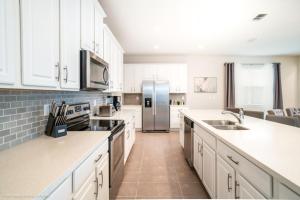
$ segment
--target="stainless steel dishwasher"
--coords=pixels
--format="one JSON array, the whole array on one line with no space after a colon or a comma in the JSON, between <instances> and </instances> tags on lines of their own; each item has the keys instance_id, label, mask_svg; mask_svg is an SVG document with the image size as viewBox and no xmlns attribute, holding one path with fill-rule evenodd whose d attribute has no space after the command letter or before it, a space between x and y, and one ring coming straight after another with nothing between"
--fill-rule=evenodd
<instances>
[{"instance_id":1,"label":"stainless steel dishwasher","mask_svg":"<svg viewBox=\"0 0 300 200\"><path fill-rule=\"evenodd\" d=\"M193 138L194 126L194 122L188 118L186 116L184 119L184 149L185 157L187 161L191 168L192 166L193 168Z\"/></svg>"}]
</instances>

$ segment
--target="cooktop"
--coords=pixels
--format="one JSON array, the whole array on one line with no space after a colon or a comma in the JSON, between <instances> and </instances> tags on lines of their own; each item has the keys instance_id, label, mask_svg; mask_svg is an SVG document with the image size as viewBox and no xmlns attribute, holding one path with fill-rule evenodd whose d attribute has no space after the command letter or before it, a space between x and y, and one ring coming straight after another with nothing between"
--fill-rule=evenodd
<instances>
[{"instance_id":1,"label":"cooktop","mask_svg":"<svg viewBox=\"0 0 300 200\"><path fill-rule=\"evenodd\" d=\"M89 127L84 130L87 131L112 131L112 132L121 125L125 123L124 122L123 120L90 120Z\"/></svg>"}]
</instances>

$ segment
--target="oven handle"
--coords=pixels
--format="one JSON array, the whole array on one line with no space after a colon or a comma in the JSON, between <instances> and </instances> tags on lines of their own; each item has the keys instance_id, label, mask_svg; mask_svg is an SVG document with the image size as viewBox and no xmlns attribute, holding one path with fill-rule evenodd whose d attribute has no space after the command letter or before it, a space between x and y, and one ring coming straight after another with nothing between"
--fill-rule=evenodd
<instances>
[{"instance_id":1,"label":"oven handle","mask_svg":"<svg viewBox=\"0 0 300 200\"><path fill-rule=\"evenodd\" d=\"M124 134L125 130L125 126L120 130L119 130L117 134L112 135L111 140L115 140L113 139L116 138L120 136L122 134Z\"/></svg>"}]
</instances>

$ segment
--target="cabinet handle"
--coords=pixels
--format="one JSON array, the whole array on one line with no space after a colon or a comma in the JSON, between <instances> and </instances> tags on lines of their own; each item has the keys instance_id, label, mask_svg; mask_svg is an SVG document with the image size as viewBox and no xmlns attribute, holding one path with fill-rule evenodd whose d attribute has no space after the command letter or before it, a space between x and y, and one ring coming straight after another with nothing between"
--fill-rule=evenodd
<instances>
[{"instance_id":1,"label":"cabinet handle","mask_svg":"<svg viewBox=\"0 0 300 200\"><path fill-rule=\"evenodd\" d=\"M66 83L67 81L68 83L68 66L65 66L64 68L66 75L64 79Z\"/></svg>"},{"instance_id":2,"label":"cabinet handle","mask_svg":"<svg viewBox=\"0 0 300 200\"><path fill-rule=\"evenodd\" d=\"M101 175L101 184L98 185L102 188L103 186L103 172L102 169L99 175ZM98 187L98 186L97 185L97 187Z\"/></svg>"},{"instance_id":3,"label":"cabinet handle","mask_svg":"<svg viewBox=\"0 0 300 200\"><path fill-rule=\"evenodd\" d=\"M229 159L234 163L237 165L239 165L239 161L235 161L232 156L228 156L227 154L228 159Z\"/></svg>"},{"instance_id":4,"label":"cabinet handle","mask_svg":"<svg viewBox=\"0 0 300 200\"><path fill-rule=\"evenodd\" d=\"M238 182L236 180L235 183L235 198L238 199L240 198L239 193L239 186L240 186Z\"/></svg>"},{"instance_id":5,"label":"cabinet handle","mask_svg":"<svg viewBox=\"0 0 300 200\"><path fill-rule=\"evenodd\" d=\"M230 184L232 177L230 173L228 173L227 179L228 187L228 191L229 193L232 189L232 186L231 188Z\"/></svg>"},{"instance_id":6,"label":"cabinet handle","mask_svg":"<svg viewBox=\"0 0 300 200\"><path fill-rule=\"evenodd\" d=\"M200 144L198 142L198 153L202 152L201 151L199 147L200 147Z\"/></svg>"},{"instance_id":7,"label":"cabinet handle","mask_svg":"<svg viewBox=\"0 0 300 200\"><path fill-rule=\"evenodd\" d=\"M95 161L96 164L102 157L102 154L101 153Z\"/></svg>"},{"instance_id":8,"label":"cabinet handle","mask_svg":"<svg viewBox=\"0 0 300 200\"><path fill-rule=\"evenodd\" d=\"M201 155L203 158L203 143L201 146L200 152L201 150Z\"/></svg>"},{"instance_id":9,"label":"cabinet handle","mask_svg":"<svg viewBox=\"0 0 300 200\"><path fill-rule=\"evenodd\" d=\"M55 63L55 68L57 68L57 76L55 77L58 82L60 79L60 69L59 68L60 64L58 61L56 65Z\"/></svg>"},{"instance_id":10,"label":"cabinet handle","mask_svg":"<svg viewBox=\"0 0 300 200\"><path fill-rule=\"evenodd\" d=\"M128 134L127 139L129 139L130 135L130 131L128 131Z\"/></svg>"},{"instance_id":11,"label":"cabinet handle","mask_svg":"<svg viewBox=\"0 0 300 200\"><path fill-rule=\"evenodd\" d=\"M95 178L97 179L93 182L95 182L97 186L96 187L96 192L93 193L96 195L96 200L98 198L99 190L98 186L99 182L98 177Z\"/></svg>"}]
</instances>

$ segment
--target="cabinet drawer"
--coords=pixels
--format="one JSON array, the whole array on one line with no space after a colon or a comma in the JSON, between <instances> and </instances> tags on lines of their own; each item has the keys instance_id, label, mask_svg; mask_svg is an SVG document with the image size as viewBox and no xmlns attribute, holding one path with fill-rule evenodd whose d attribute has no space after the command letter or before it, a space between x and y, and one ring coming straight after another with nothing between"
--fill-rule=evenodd
<instances>
[{"instance_id":1,"label":"cabinet drawer","mask_svg":"<svg viewBox=\"0 0 300 200\"><path fill-rule=\"evenodd\" d=\"M60 199L71 200L72 196L72 176L69 176L62 184L58 186L52 194L51 193L47 199L48 200L55 200Z\"/></svg>"},{"instance_id":2,"label":"cabinet drawer","mask_svg":"<svg viewBox=\"0 0 300 200\"><path fill-rule=\"evenodd\" d=\"M204 140L212 149L216 150L216 138L212 135L199 126L195 124L194 126L194 130L196 134Z\"/></svg>"},{"instance_id":3,"label":"cabinet drawer","mask_svg":"<svg viewBox=\"0 0 300 200\"><path fill-rule=\"evenodd\" d=\"M99 147L82 163L73 173L73 192L76 192L82 185L87 179L93 170L95 170L95 164L99 163L100 161L101 163L104 158L104 157L108 151L108 140L107 140Z\"/></svg>"},{"instance_id":4,"label":"cabinet drawer","mask_svg":"<svg viewBox=\"0 0 300 200\"><path fill-rule=\"evenodd\" d=\"M223 143L219 141L218 141L217 145L218 153L221 156L230 164L242 174L253 186L267 197L270 198L272 197L272 177L264 171L255 165Z\"/></svg>"}]
</instances>

